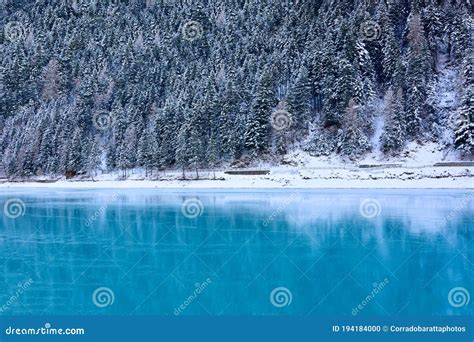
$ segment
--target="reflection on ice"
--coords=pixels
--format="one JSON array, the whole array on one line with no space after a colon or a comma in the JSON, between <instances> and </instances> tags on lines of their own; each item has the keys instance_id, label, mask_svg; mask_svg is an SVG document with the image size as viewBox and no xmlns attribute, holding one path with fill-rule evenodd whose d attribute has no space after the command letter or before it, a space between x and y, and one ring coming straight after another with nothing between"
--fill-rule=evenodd
<instances>
[{"instance_id":1,"label":"reflection on ice","mask_svg":"<svg viewBox=\"0 0 474 342\"><path fill-rule=\"evenodd\" d=\"M34 282L23 295L8 308L8 314L37 313L68 314L72 313L169 314L194 291L194 284L208 278L213 282L182 314L337 314L348 314L371 289L372 284L387 278L391 282L377 297L377 303L366 307L362 314L392 314L401 310L406 314L471 314L473 308L463 307L454 312L445 299L449 290L457 285L473 289L474 259L473 237L474 197L471 191L376 191L348 190L302 191L291 189L284 191L233 191L221 192L201 191L107 190L54 191L38 190L5 191L0 194L0 205L13 196L25 202L25 214L17 219L0 216L0 275L5 286L0 302L15 291L16 284L31 278ZM91 292L102 286L114 289L116 300L106 313L90 303ZM269 292L279 286L291 289L293 304L280 312L268 302ZM363 211L362 205L370 201L373 211ZM192 201L194 211L182 209Z\"/></svg>"}]
</instances>

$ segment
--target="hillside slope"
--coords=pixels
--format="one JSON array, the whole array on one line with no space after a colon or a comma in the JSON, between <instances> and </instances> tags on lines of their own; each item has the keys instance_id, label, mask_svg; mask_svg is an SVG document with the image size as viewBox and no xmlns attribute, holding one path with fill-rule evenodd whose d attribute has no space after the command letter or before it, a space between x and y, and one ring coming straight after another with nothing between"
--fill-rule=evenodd
<instances>
[{"instance_id":1,"label":"hillside slope","mask_svg":"<svg viewBox=\"0 0 474 342\"><path fill-rule=\"evenodd\" d=\"M302 150L313 156L335 156L349 162L398 160L417 147L435 144L445 158L470 159L474 150L474 121L472 57L472 20L468 1L441 1L397 0L386 4L382 1L322 0L283 1L272 4L257 0L213 0L204 2L134 1L21 1L5 0L0 3L0 23L3 28L0 38L0 159L8 177L19 179L43 175L72 177L100 172L121 172L125 177L137 168L155 172L172 169L193 170L219 168L244 161L281 163L287 154Z\"/></svg>"}]
</instances>

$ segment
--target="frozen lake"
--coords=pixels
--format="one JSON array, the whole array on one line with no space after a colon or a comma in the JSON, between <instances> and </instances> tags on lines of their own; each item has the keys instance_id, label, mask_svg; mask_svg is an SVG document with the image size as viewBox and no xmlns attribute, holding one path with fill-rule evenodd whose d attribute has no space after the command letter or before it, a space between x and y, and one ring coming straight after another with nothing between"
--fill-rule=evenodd
<instances>
[{"instance_id":1,"label":"frozen lake","mask_svg":"<svg viewBox=\"0 0 474 342\"><path fill-rule=\"evenodd\" d=\"M459 190L259 190L191 191L155 190L93 190L1 189L0 204L3 209L0 219L0 303L1 315L81 314L158 315L406 315L474 315L474 247L474 192Z\"/></svg>"}]
</instances>

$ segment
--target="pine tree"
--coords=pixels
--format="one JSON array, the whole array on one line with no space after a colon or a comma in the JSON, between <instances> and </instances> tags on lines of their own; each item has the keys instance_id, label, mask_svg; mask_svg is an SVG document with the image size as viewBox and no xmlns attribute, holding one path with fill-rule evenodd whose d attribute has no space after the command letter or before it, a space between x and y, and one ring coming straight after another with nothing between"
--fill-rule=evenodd
<instances>
[{"instance_id":1,"label":"pine tree","mask_svg":"<svg viewBox=\"0 0 474 342\"><path fill-rule=\"evenodd\" d=\"M139 140L137 150L137 165L145 168L145 176L148 177L148 171L152 169L154 165L153 164L153 156L152 147L153 139L149 129L146 129L142 134Z\"/></svg>"},{"instance_id":2,"label":"pine tree","mask_svg":"<svg viewBox=\"0 0 474 342\"><path fill-rule=\"evenodd\" d=\"M277 135L276 146L276 150L277 154L281 155L285 155L287 152L287 147L284 134L280 133Z\"/></svg>"},{"instance_id":3,"label":"pine tree","mask_svg":"<svg viewBox=\"0 0 474 342\"><path fill-rule=\"evenodd\" d=\"M217 135L214 139L219 141L219 148L224 158L233 157L233 153L238 141L238 134L236 134L236 126L238 121L239 111L239 96L234 82L230 81L226 86L223 103L218 116L219 118Z\"/></svg>"},{"instance_id":4,"label":"pine tree","mask_svg":"<svg viewBox=\"0 0 474 342\"><path fill-rule=\"evenodd\" d=\"M362 126L360 118L358 114L359 107L354 99L351 99L348 104L347 112L344 117L343 128L343 132L341 142L339 149L342 154L348 156L352 159L357 157L366 152L370 149L370 145L369 141L367 137L362 130L361 127Z\"/></svg>"},{"instance_id":5,"label":"pine tree","mask_svg":"<svg viewBox=\"0 0 474 342\"><path fill-rule=\"evenodd\" d=\"M189 135L188 147L190 156L190 165L195 171L196 175L196 179L199 179L199 173L198 171L201 166L204 159L203 142L200 135L198 130L193 126Z\"/></svg>"},{"instance_id":6,"label":"pine tree","mask_svg":"<svg viewBox=\"0 0 474 342\"><path fill-rule=\"evenodd\" d=\"M180 128L177 136L176 155L175 160L176 158L176 164L182 169L182 173L183 179L186 179L185 171L190 165L190 160L191 158L189 150L189 146L188 142L190 134L189 133L190 128L186 122Z\"/></svg>"},{"instance_id":7,"label":"pine tree","mask_svg":"<svg viewBox=\"0 0 474 342\"><path fill-rule=\"evenodd\" d=\"M383 75L386 83L394 85L396 77L396 73L399 66L401 56L400 55L400 48L395 36L394 32L391 26L386 22L384 31L383 42L383 49L382 47L383 57L382 63L383 71Z\"/></svg>"},{"instance_id":8,"label":"pine tree","mask_svg":"<svg viewBox=\"0 0 474 342\"><path fill-rule=\"evenodd\" d=\"M96 135L92 142L90 147L89 154L87 162L87 169L90 175L92 180L94 180L94 176L95 176L98 168L100 168L102 162L101 155L101 140L99 135Z\"/></svg>"},{"instance_id":9,"label":"pine tree","mask_svg":"<svg viewBox=\"0 0 474 342\"><path fill-rule=\"evenodd\" d=\"M383 153L393 153L402 150L404 146L406 137L406 130L404 106L403 93L402 89L400 87L395 93L391 87L385 95L384 102L385 123L381 138L381 145Z\"/></svg>"},{"instance_id":10,"label":"pine tree","mask_svg":"<svg viewBox=\"0 0 474 342\"><path fill-rule=\"evenodd\" d=\"M467 54L463 62L463 84L464 92L458 112L458 116L455 129L455 147L465 153L470 154L474 154L474 66L472 62L472 54ZM470 50L472 53L472 48Z\"/></svg>"},{"instance_id":11,"label":"pine tree","mask_svg":"<svg viewBox=\"0 0 474 342\"><path fill-rule=\"evenodd\" d=\"M459 110L459 115L457 123L456 121L455 138L455 144L456 148L466 153L474 154L474 86L467 87L465 94L462 99L461 106Z\"/></svg>"},{"instance_id":12,"label":"pine tree","mask_svg":"<svg viewBox=\"0 0 474 342\"><path fill-rule=\"evenodd\" d=\"M50 160L53 155L54 147L54 131L52 126L53 122L47 122L47 126L42 129L43 131L40 148L40 154L38 157L38 163L45 172L50 173L53 171L51 165Z\"/></svg>"},{"instance_id":13,"label":"pine tree","mask_svg":"<svg viewBox=\"0 0 474 342\"><path fill-rule=\"evenodd\" d=\"M432 72L429 52L427 46L424 30L421 22L420 15L415 13L411 15L408 25L409 29L408 39L409 43L409 49L407 59L407 66L405 79L406 85L406 119L408 136L411 138L421 138L420 134L422 129L422 121L427 115L427 102L429 91L429 84Z\"/></svg>"},{"instance_id":14,"label":"pine tree","mask_svg":"<svg viewBox=\"0 0 474 342\"><path fill-rule=\"evenodd\" d=\"M449 5L445 26L445 29L448 35L448 51L451 62L456 63L460 63L468 54L468 47L472 46L471 39L472 16L469 15L469 8L465 8L463 3L458 5Z\"/></svg>"},{"instance_id":15,"label":"pine tree","mask_svg":"<svg viewBox=\"0 0 474 342\"><path fill-rule=\"evenodd\" d=\"M309 74L307 68L303 66L300 70L294 86L291 90L288 96L288 110L292 117L295 125L298 128L303 129L307 128L311 113L312 86L309 79Z\"/></svg>"},{"instance_id":16,"label":"pine tree","mask_svg":"<svg viewBox=\"0 0 474 342\"><path fill-rule=\"evenodd\" d=\"M127 128L125 132L123 144L123 169L130 169L136 167L137 157L137 151L138 143L137 130L136 126L133 124Z\"/></svg>"},{"instance_id":17,"label":"pine tree","mask_svg":"<svg viewBox=\"0 0 474 342\"><path fill-rule=\"evenodd\" d=\"M250 119L247 125L247 130L245 133L245 146L249 151L255 155L261 153L268 151L269 143L270 117L272 108L274 103L274 92L273 88L274 86L272 76L270 71L266 70L263 74L257 87L255 98Z\"/></svg>"},{"instance_id":18,"label":"pine tree","mask_svg":"<svg viewBox=\"0 0 474 342\"><path fill-rule=\"evenodd\" d=\"M354 65L347 60L336 57L335 60L335 70L328 71L329 74L333 74L334 77L329 77L324 85L325 89L324 111L325 115L325 126L333 126L331 125L341 126L343 119L349 100L354 97L358 78L357 71L354 67Z\"/></svg>"},{"instance_id":19,"label":"pine tree","mask_svg":"<svg viewBox=\"0 0 474 342\"><path fill-rule=\"evenodd\" d=\"M208 166L212 169L213 173L213 179L216 179L215 169L218 161L218 152L217 139L215 138L216 134L212 132L210 137L206 155L206 159Z\"/></svg>"},{"instance_id":20,"label":"pine tree","mask_svg":"<svg viewBox=\"0 0 474 342\"><path fill-rule=\"evenodd\" d=\"M83 164L82 147L81 149L83 139L82 138L81 130L77 127L74 132L72 137L67 145L67 153L66 172L66 176L74 176L78 174L82 169Z\"/></svg>"}]
</instances>

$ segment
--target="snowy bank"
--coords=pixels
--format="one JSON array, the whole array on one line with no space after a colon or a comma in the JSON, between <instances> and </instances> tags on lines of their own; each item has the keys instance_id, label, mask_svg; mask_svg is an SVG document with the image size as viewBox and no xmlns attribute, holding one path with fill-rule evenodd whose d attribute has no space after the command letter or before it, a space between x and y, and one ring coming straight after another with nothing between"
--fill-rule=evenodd
<instances>
[{"instance_id":1,"label":"snowy bank","mask_svg":"<svg viewBox=\"0 0 474 342\"><path fill-rule=\"evenodd\" d=\"M270 175L228 175L221 171L216 173L216 180L211 179L191 180L181 180L179 172L173 173L168 173L166 178L162 178L158 180L148 180L137 174L126 180L118 180L112 175L102 175L95 181L88 180L78 181L59 180L54 182L7 182L0 184L0 188L39 187L44 188L225 188L229 189L246 188L441 188L474 189L474 174L470 168L462 167L431 167L409 168L405 167L365 169L345 168L308 168L280 167L271 169Z\"/></svg>"},{"instance_id":2,"label":"snowy bank","mask_svg":"<svg viewBox=\"0 0 474 342\"><path fill-rule=\"evenodd\" d=\"M463 189L474 189L474 166L433 166L441 161L446 162L460 162L455 154L448 155L435 144L427 144L422 146L416 144L407 150L404 157L385 159L369 155L364 159L356 163L341 159L337 156L314 157L301 150L291 152L284 157L285 166L277 166L261 162L245 170L270 170L268 175L241 175L227 174L222 170L215 172L215 180L213 171L199 171L200 180L195 180L196 174L190 171L186 173L187 180L182 180L182 172L177 170L162 172L146 177L145 170L137 169L128 172L126 180L122 180L120 171L96 176L94 181L87 177L68 180L63 178L52 182L44 177L36 177L32 181L20 182L0 182L0 188L22 188L26 187L59 188L156 188L171 189L175 188L206 189L244 189L261 188L265 189L292 188L324 189L339 188L417 188L422 189L427 188L440 189L444 188Z\"/></svg>"}]
</instances>

